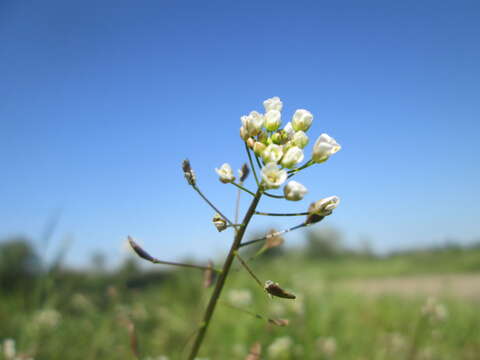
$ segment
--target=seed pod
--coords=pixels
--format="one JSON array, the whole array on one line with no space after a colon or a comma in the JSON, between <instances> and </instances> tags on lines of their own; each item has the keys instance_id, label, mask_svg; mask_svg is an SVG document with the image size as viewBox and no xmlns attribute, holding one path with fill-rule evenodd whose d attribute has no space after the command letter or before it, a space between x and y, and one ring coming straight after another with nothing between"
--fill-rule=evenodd
<instances>
[{"instance_id":1,"label":"seed pod","mask_svg":"<svg viewBox=\"0 0 480 360\"><path fill-rule=\"evenodd\" d=\"M294 299L297 297L293 294L287 292L280 287L278 283L274 283L273 281L269 280L268 279L265 283L265 289L270 295L282 298L290 299Z\"/></svg>"},{"instance_id":2,"label":"seed pod","mask_svg":"<svg viewBox=\"0 0 480 360\"><path fill-rule=\"evenodd\" d=\"M136 254L140 257L148 261L152 262L156 262L157 260L148 253L142 248L129 236L128 237L128 241L130 245Z\"/></svg>"},{"instance_id":3,"label":"seed pod","mask_svg":"<svg viewBox=\"0 0 480 360\"><path fill-rule=\"evenodd\" d=\"M261 350L261 345L259 342L255 342L250 349L250 351L245 360L260 360Z\"/></svg>"}]
</instances>

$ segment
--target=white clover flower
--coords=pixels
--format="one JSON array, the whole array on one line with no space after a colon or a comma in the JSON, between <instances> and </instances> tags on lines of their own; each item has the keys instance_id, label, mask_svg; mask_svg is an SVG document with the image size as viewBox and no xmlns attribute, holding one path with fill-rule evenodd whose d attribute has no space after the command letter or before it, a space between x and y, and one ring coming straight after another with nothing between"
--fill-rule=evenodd
<instances>
[{"instance_id":1,"label":"white clover flower","mask_svg":"<svg viewBox=\"0 0 480 360\"><path fill-rule=\"evenodd\" d=\"M283 104L279 97L273 97L264 101L263 103L265 110L265 112L267 112L271 110L282 111L283 105Z\"/></svg>"},{"instance_id":2,"label":"white clover flower","mask_svg":"<svg viewBox=\"0 0 480 360\"><path fill-rule=\"evenodd\" d=\"M316 214L322 216L327 216L331 214L335 208L339 205L340 201L339 197L335 196L332 196L319 200L311 205L309 212L312 214Z\"/></svg>"},{"instance_id":3,"label":"white clover flower","mask_svg":"<svg viewBox=\"0 0 480 360\"><path fill-rule=\"evenodd\" d=\"M302 184L295 181L289 181L285 187L284 188L284 194L286 199L292 201L297 201L302 200L307 192L307 188L303 185Z\"/></svg>"},{"instance_id":4,"label":"white clover flower","mask_svg":"<svg viewBox=\"0 0 480 360\"><path fill-rule=\"evenodd\" d=\"M270 162L262 168L262 177L265 188L270 189L275 189L281 186L285 182L287 178L287 174L286 170L282 169L282 170L278 168L277 164L274 162Z\"/></svg>"},{"instance_id":5,"label":"white clover flower","mask_svg":"<svg viewBox=\"0 0 480 360\"><path fill-rule=\"evenodd\" d=\"M258 134L262 129L264 122L264 116L256 111L252 111L248 116L242 116L241 119L243 128L245 129L249 136L254 136Z\"/></svg>"},{"instance_id":6,"label":"white clover flower","mask_svg":"<svg viewBox=\"0 0 480 360\"><path fill-rule=\"evenodd\" d=\"M251 304L252 300L252 296L251 292L247 289L233 289L228 292L228 299L231 304L238 307L245 307Z\"/></svg>"},{"instance_id":7,"label":"white clover flower","mask_svg":"<svg viewBox=\"0 0 480 360\"><path fill-rule=\"evenodd\" d=\"M281 163L284 167L288 168L292 168L299 163L304 160L304 155L302 149L296 146L289 148L288 150L283 157L281 161Z\"/></svg>"},{"instance_id":8,"label":"white clover flower","mask_svg":"<svg viewBox=\"0 0 480 360\"><path fill-rule=\"evenodd\" d=\"M306 147L309 141L309 139L305 132L301 131L298 131L293 134L292 141L295 145L303 149L304 148Z\"/></svg>"},{"instance_id":9,"label":"white clover flower","mask_svg":"<svg viewBox=\"0 0 480 360\"><path fill-rule=\"evenodd\" d=\"M316 163L320 163L325 161L332 155L339 151L341 147L335 140L335 139L331 137L327 134L323 133L319 137L315 143L313 150L312 160Z\"/></svg>"},{"instance_id":10,"label":"white clover flower","mask_svg":"<svg viewBox=\"0 0 480 360\"><path fill-rule=\"evenodd\" d=\"M276 110L269 110L269 111L265 113L264 118L265 122L264 123L266 129L270 131L275 131L280 127L281 123L281 115L280 111Z\"/></svg>"},{"instance_id":11,"label":"white clover flower","mask_svg":"<svg viewBox=\"0 0 480 360\"><path fill-rule=\"evenodd\" d=\"M274 359L279 358L287 358L290 350L293 344L293 342L291 338L287 336L282 337L278 338L272 343L271 343L267 350L268 352L269 357Z\"/></svg>"},{"instance_id":12,"label":"white clover flower","mask_svg":"<svg viewBox=\"0 0 480 360\"><path fill-rule=\"evenodd\" d=\"M282 146L274 144L270 144L263 150L262 154L262 158L265 164L266 163L274 162L276 163L282 158L283 154L283 150Z\"/></svg>"},{"instance_id":13,"label":"white clover flower","mask_svg":"<svg viewBox=\"0 0 480 360\"><path fill-rule=\"evenodd\" d=\"M234 181L235 180L235 176L233 175L233 171L231 167L228 163L223 163L219 170L216 168L215 170L219 176L219 180L223 183L229 183Z\"/></svg>"},{"instance_id":14,"label":"white clover flower","mask_svg":"<svg viewBox=\"0 0 480 360\"><path fill-rule=\"evenodd\" d=\"M295 131L292 126L292 123L290 122L288 122L283 129L286 133L289 139L292 139L295 133Z\"/></svg>"},{"instance_id":15,"label":"white clover flower","mask_svg":"<svg viewBox=\"0 0 480 360\"><path fill-rule=\"evenodd\" d=\"M295 131L307 131L310 127L313 120L313 116L308 110L302 109L298 109L294 114L292 120L292 126Z\"/></svg>"}]
</instances>

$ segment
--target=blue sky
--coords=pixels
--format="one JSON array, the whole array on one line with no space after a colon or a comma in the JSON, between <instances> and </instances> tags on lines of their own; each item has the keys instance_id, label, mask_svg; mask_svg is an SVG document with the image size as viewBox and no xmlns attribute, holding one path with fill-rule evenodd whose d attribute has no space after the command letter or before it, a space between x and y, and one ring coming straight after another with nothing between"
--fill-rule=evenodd
<instances>
[{"instance_id":1,"label":"blue sky","mask_svg":"<svg viewBox=\"0 0 480 360\"><path fill-rule=\"evenodd\" d=\"M307 1L240 1L26 1L2 0L0 8L0 239L20 233L38 240L47 222L60 213L58 226L46 252L53 254L67 238L72 240L66 261L74 265L84 265L93 251L107 252L111 264L122 258L122 243L128 233L138 239L153 253L165 259L214 257L227 248L231 234L218 234L210 222L212 212L185 183L180 168L181 159L189 157L205 193L227 213L232 213L236 190L219 182L213 169L228 161L236 169L246 160L239 134L240 116L252 110L262 110L262 100L277 95L284 101L283 119L285 123L297 108L306 108L316 116L309 134L313 140L324 131L334 137L344 148L330 160L297 176L310 190L303 203L263 200L258 209L281 211L304 210L311 201L334 194L342 198L340 207L322 226L339 228L352 246L367 237L378 250L441 242L450 237L466 242L479 239L480 181L478 136L480 129L480 4L476 1ZM269 226L286 227L299 220L255 219L252 232ZM301 232L287 237L292 244L301 244Z\"/></svg>"}]
</instances>

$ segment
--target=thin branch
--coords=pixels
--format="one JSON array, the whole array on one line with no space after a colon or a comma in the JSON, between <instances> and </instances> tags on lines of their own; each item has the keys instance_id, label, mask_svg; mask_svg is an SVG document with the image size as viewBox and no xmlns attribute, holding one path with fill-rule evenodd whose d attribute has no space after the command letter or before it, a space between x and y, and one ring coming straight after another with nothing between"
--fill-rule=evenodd
<instances>
[{"instance_id":1,"label":"thin branch","mask_svg":"<svg viewBox=\"0 0 480 360\"><path fill-rule=\"evenodd\" d=\"M245 144L245 148L249 159L250 165L250 166L254 175L255 180L258 187L260 186L260 182L259 182L258 178L253 162L251 154L247 144L246 145L246 141Z\"/></svg>"},{"instance_id":2,"label":"thin branch","mask_svg":"<svg viewBox=\"0 0 480 360\"><path fill-rule=\"evenodd\" d=\"M269 197L280 199L284 199L286 197L284 196L271 194L266 192L263 193L263 194Z\"/></svg>"},{"instance_id":3,"label":"thin branch","mask_svg":"<svg viewBox=\"0 0 480 360\"><path fill-rule=\"evenodd\" d=\"M200 190L196 185L192 185L193 189L206 201L208 205L216 211L221 217L225 219L229 225L234 226L233 222L228 219L225 215L212 204Z\"/></svg>"},{"instance_id":4,"label":"thin branch","mask_svg":"<svg viewBox=\"0 0 480 360\"><path fill-rule=\"evenodd\" d=\"M287 171L288 175L288 178L290 178L296 174L298 172L314 164L314 163L311 159L308 161L303 165L298 168L291 170Z\"/></svg>"},{"instance_id":5,"label":"thin branch","mask_svg":"<svg viewBox=\"0 0 480 360\"><path fill-rule=\"evenodd\" d=\"M264 241L272 237L281 235L294 230L302 228L303 227L305 227L309 224L304 223L302 223L298 225L278 232L269 234L264 237L248 241L240 244L239 248L246 246L262 241Z\"/></svg>"},{"instance_id":6,"label":"thin branch","mask_svg":"<svg viewBox=\"0 0 480 360\"><path fill-rule=\"evenodd\" d=\"M230 183L237 187L241 190L242 190L248 193L253 196L256 196L254 195L256 194L251 191L247 189L241 185L234 182L232 182Z\"/></svg>"},{"instance_id":7,"label":"thin branch","mask_svg":"<svg viewBox=\"0 0 480 360\"><path fill-rule=\"evenodd\" d=\"M182 267L193 268L203 270L209 270L214 271L220 273L221 271L220 269L216 269L212 267L208 266L203 266L199 265L182 263L166 261L160 260L152 256L148 253L141 247L128 235L128 241L130 245L136 254L141 258L155 264L160 264L176 266Z\"/></svg>"},{"instance_id":8,"label":"thin branch","mask_svg":"<svg viewBox=\"0 0 480 360\"><path fill-rule=\"evenodd\" d=\"M286 319L276 319L270 318L260 314L256 313L250 311L233 305L227 302L223 301L218 301L223 305L229 307L233 309L244 313L252 316L258 319L264 320L271 324L282 327L287 326L290 322Z\"/></svg>"},{"instance_id":9,"label":"thin branch","mask_svg":"<svg viewBox=\"0 0 480 360\"><path fill-rule=\"evenodd\" d=\"M264 285L262 283L254 273L253 271L242 258L237 251L235 254L238 259L242 265L252 277L262 289L264 289Z\"/></svg>"},{"instance_id":10,"label":"thin branch","mask_svg":"<svg viewBox=\"0 0 480 360\"><path fill-rule=\"evenodd\" d=\"M256 215L271 216L305 216L309 214L308 212L296 213L274 213L262 212L256 211L255 213Z\"/></svg>"}]
</instances>

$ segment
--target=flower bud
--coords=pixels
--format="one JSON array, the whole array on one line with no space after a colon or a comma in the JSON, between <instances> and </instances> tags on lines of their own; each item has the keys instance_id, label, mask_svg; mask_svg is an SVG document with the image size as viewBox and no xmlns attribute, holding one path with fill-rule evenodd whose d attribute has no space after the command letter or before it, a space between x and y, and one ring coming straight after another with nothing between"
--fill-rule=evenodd
<instances>
[{"instance_id":1,"label":"flower bud","mask_svg":"<svg viewBox=\"0 0 480 360\"><path fill-rule=\"evenodd\" d=\"M241 166L243 167L239 170L238 171L239 175L239 179L240 183L243 183L247 178L250 172L250 169L247 163L245 163Z\"/></svg>"},{"instance_id":2,"label":"flower bud","mask_svg":"<svg viewBox=\"0 0 480 360\"><path fill-rule=\"evenodd\" d=\"M261 173L264 186L267 189L274 189L279 187L286 181L287 177L287 173L284 169L280 170L275 162L270 162L262 168Z\"/></svg>"},{"instance_id":3,"label":"flower bud","mask_svg":"<svg viewBox=\"0 0 480 360\"><path fill-rule=\"evenodd\" d=\"M286 133L288 138L291 139L292 139L295 132L292 126L292 123L290 122L288 122L283 129Z\"/></svg>"},{"instance_id":4,"label":"flower bud","mask_svg":"<svg viewBox=\"0 0 480 360\"><path fill-rule=\"evenodd\" d=\"M273 97L264 101L263 103L265 110L265 112L267 112L271 110L281 111L283 107L283 104L279 97Z\"/></svg>"},{"instance_id":5,"label":"flower bud","mask_svg":"<svg viewBox=\"0 0 480 360\"><path fill-rule=\"evenodd\" d=\"M240 129L240 137L245 141L247 141L250 136L249 135L247 131L244 126L241 126Z\"/></svg>"},{"instance_id":6,"label":"flower bud","mask_svg":"<svg viewBox=\"0 0 480 360\"><path fill-rule=\"evenodd\" d=\"M247 116L243 116L241 117L242 125L245 129L249 136L254 136L258 134L261 130L263 126L264 120L263 115L255 111L253 111Z\"/></svg>"},{"instance_id":7,"label":"flower bud","mask_svg":"<svg viewBox=\"0 0 480 360\"><path fill-rule=\"evenodd\" d=\"M281 163L284 167L288 168L292 168L299 163L304 160L304 155L302 149L296 146L289 148L285 155L283 157L281 161Z\"/></svg>"},{"instance_id":8,"label":"flower bud","mask_svg":"<svg viewBox=\"0 0 480 360\"><path fill-rule=\"evenodd\" d=\"M320 136L315 143L313 150L312 160L316 163L320 163L325 161L332 155L339 151L341 147L335 140L335 139L324 133L320 135Z\"/></svg>"},{"instance_id":9,"label":"flower bud","mask_svg":"<svg viewBox=\"0 0 480 360\"><path fill-rule=\"evenodd\" d=\"M262 156L263 151L265 150L267 146L262 143L257 141L254 145L253 148L254 153L258 156Z\"/></svg>"},{"instance_id":10,"label":"flower bud","mask_svg":"<svg viewBox=\"0 0 480 360\"><path fill-rule=\"evenodd\" d=\"M182 163L182 168L184 172L184 175L188 183L188 184L193 186L196 185L196 178L195 173L191 167L190 163L188 159L185 159Z\"/></svg>"},{"instance_id":11,"label":"flower bud","mask_svg":"<svg viewBox=\"0 0 480 360\"><path fill-rule=\"evenodd\" d=\"M212 221L217 230L220 232L226 229L227 227L227 223L225 219L217 213L213 216Z\"/></svg>"},{"instance_id":12,"label":"flower bud","mask_svg":"<svg viewBox=\"0 0 480 360\"><path fill-rule=\"evenodd\" d=\"M281 146L274 144L270 144L263 150L262 154L262 158L265 164L266 163L273 162L277 163L282 157L283 155L283 151Z\"/></svg>"},{"instance_id":13,"label":"flower bud","mask_svg":"<svg viewBox=\"0 0 480 360\"><path fill-rule=\"evenodd\" d=\"M223 183L229 183L234 181L235 179L231 166L227 163L225 163L218 169L216 168L215 170L219 176L219 180Z\"/></svg>"},{"instance_id":14,"label":"flower bud","mask_svg":"<svg viewBox=\"0 0 480 360\"><path fill-rule=\"evenodd\" d=\"M297 298L294 294L289 293L280 287L279 284L274 282L268 279L265 283L264 288L270 295L282 298L293 299Z\"/></svg>"},{"instance_id":15,"label":"flower bud","mask_svg":"<svg viewBox=\"0 0 480 360\"><path fill-rule=\"evenodd\" d=\"M276 130L280 127L281 121L281 115L280 111L276 110L269 110L264 116L265 122L264 124L266 129L270 131L274 131Z\"/></svg>"},{"instance_id":16,"label":"flower bud","mask_svg":"<svg viewBox=\"0 0 480 360\"><path fill-rule=\"evenodd\" d=\"M254 143L255 145L255 141L254 139L250 137L247 141L247 146L251 149L253 149Z\"/></svg>"},{"instance_id":17,"label":"flower bud","mask_svg":"<svg viewBox=\"0 0 480 360\"><path fill-rule=\"evenodd\" d=\"M313 116L308 110L302 109L298 109L294 114L292 120L292 126L295 131L307 131L310 127L313 120Z\"/></svg>"},{"instance_id":18,"label":"flower bud","mask_svg":"<svg viewBox=\"0 0 480 360\"><path fill-rule=\"evenodd\" d=\"M268 141L269 137L267 133L263 130L258 134L257 139L258 141L266 145L268 145Z\"/></svg>"},{"instance_id":19,"label":"flower bud","mask_svg":"<svg viewBox=\"0 0 480 360\"><path fill-rule=\"evenodd\" d=\"M320 216L327 216L331 214L335 208L339 205L340 201L339 197L335 196L332 196L325 198L318 201L312 204L309 209L309 213L312 214L316 214Z\"/></svg>"},{"instance_id":20,"label":"flower bud","mask_svg":"<svg viewBox=\"0 0 480 360\"><path fill-rule=\"evenodd\" d=\"M274 144L280 145L285 144L288 140L288 135L284 130L280 130L271 135L271 139Z\"/></svg>"},{"instance_id":21,"label":"flower bud","mask_svg":"<svg viewBox=\"0 0 480 360\"><path fill-rule=\"evenodd\" d=\"M309 141L309 140L308 136L304 132L300 130L300 131L295 132L292 138L293 143L297 146L303 149L304 148L306 147Z\"/></svg>"},{"instance_id":22,"label":"flower bud","mask_svg":"<svg viewBox=\"0 0 480 360\"><path fill-rule=\"evenodd\" d=\"M295 181L289 181L285 187L284 188L284 194L286 199L292 201L297 201L302 200L307 192L307 188L303 185Z\"/></svg>"}]
</instances>

